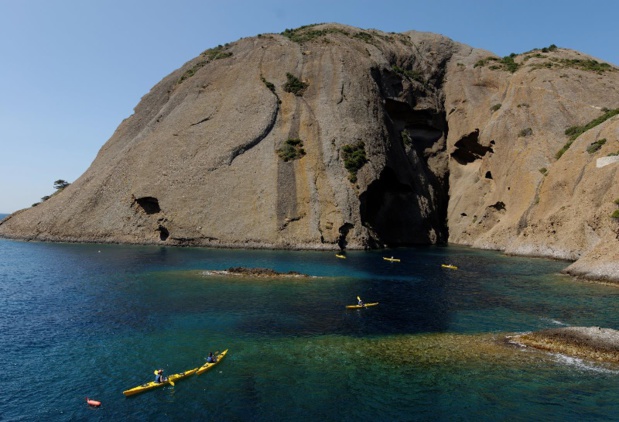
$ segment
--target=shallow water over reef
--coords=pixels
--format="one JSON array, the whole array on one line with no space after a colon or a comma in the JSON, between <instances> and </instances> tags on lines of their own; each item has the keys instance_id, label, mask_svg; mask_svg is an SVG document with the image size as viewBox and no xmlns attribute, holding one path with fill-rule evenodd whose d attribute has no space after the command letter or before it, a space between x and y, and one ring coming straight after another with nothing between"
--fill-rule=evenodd
<instances>
[{"instance_id":1,"label":"shallow water over reef","mask_svg":"<svg viewBox=\"0 0 619 422\"><path fill-rule=\"evenodd\" d=\"M499 253L454 247L413 248L347 253L347 259L337 259L332 252L273 251L29 243L0 240L0 363L5 379L0 397L0 420L194 420L227 421L317 420L326 421L369 420L409 421L496 420L615 420L619 410L619 368L523 349L505 343L505 334L568 325L594 325L619 329L618 287L580 283L558 273L566 262L503 256ZM151 380L154 368L164 368L167 375L200 366L208 352L227 349L230 353L213 371L126 399L121 391ZM224 270L231 267L263 267L283 272L296 271L314 276L310 278L246 278L204 275L204 270ZM345 305L356 303L356 295L380 305L369 309L345 310ZM86 396L102 401L102 408L90 409L85 403ZM382 256L400 257L400 263L386 262ZM442 262L457 265L457 270L441 268Z\"/></svg>"}]
</instances>

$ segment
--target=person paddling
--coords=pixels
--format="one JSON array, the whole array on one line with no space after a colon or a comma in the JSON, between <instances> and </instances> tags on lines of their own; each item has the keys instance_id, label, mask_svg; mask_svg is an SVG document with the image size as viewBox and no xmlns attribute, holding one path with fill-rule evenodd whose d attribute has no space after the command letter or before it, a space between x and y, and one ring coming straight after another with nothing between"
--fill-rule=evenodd
<instances>
[{"instance_id":1,"label":"person paddling","mask_svg":"<svg viewBox=\"0 0 619 422\"><path fill-rule=\"evenodd\" d=\"M362 306L364 306L364 302L362 300L358 295L357 298L358 302L358 306L364 307Z\"/></svg>"},{"instance_id":2,"label":"person paddling","mask_svg":"<svg viewBox=\"0 0 619 422\"><path fill-rule=\"evenodd\" d=\"M157 383L161 383L167 381L167 378L163 376L164 369L159 369L154 371L155 377L155 382Z\"/></svg>"},{"instance_id":3,"label":"person paddling","mask_svg":"<svg viewBox=\"0 0 619 422\"><path fill-rule=\"evenodd\" d=\"M218 360L217 359L213 354L213 352L210 352L207 358L207 362L210 363L214 363Z\"/></svg>"}]
</instances>

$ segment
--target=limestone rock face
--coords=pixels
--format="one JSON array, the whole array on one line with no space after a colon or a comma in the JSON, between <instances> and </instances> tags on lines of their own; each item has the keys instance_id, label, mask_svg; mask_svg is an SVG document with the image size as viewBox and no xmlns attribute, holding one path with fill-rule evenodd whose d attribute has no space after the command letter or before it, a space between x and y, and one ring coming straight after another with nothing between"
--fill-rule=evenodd
<instances>
[{"instance_id":1,"label":"limestone rock face","mask_svg":"<svg viewBox=\"0 0 619 422\"><path fill-rule=\"evenodd\" d=\"M609 216L618 208L617 160L597 160L619 151L619 115L584 131L558 160L555 155L568 141L565 128L584 125L619 106L619 70L572 50L549 48L502 59L435 34L415 32L393 34L329 23L248 38L207 50L166 77L142 98L133 115L123 121L81 178L36 207L15 213L0 224L0 236L35 240L314 249L363 248L449 242L519 254L546 256L575 260L568 271L581 276L619 280L617 221ZM603 138L607 141L592 153L590 146Z\"/></svg>"},{"instance_id":2,"label":"limestone rock face","mask_svg":"<svg viewBox=\"0 0 619 422\"><path fill-rule=\"evenodd\" d=\"M619 70L609 65L597 66L594 59L574 51L554 49L546 52L534 52L514 57L517 70L513 73L495 69L496 64L477 65L471 72L468 66L461 66L459 71L449 72L446 85L449 132L448 143L452 158L450 164L449 241L479 248L498 249L510 254L550 257L576 261L566 269L568 273L598 280L619 280L619 219L610 217L619 206L618 162L612 158L619 153L619 114L604 120L608 110L619 110ZM569 127L581 127L584 133L572 140L565 133ZM603 121L594 126L594 120Z\"/></svg>"}]
</instances>

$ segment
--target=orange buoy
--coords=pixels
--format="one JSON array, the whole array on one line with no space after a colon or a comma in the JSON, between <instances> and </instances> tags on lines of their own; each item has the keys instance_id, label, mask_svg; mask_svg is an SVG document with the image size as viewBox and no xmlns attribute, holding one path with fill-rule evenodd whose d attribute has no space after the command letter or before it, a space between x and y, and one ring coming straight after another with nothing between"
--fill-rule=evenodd
<instances>
[{"instance_id":1,"label":"orange buoy","mask_svg":"<svg viewBox=\"0 0 619 422\"><path fill-rule=\"evenodd\" d=\"M86 397L86 401L89 406L98 407L102 404L101 403L100 401L93 400Z\"/></svg>"}]
</instances>

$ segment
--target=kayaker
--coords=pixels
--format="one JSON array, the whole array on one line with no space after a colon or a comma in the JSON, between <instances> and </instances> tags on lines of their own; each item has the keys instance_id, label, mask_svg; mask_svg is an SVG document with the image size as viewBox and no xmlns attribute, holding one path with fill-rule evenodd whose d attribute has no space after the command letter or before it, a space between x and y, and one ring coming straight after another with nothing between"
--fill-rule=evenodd
<instances>
[{"instance_id":1,"label":"kayaker","mask_svg":"<svg viewBox=\"0 0 619 422\"><path fill-rule=\"evenodd\" d=\"M208 363L212 363L216 362L216 357L212 354L214 353L210 352L208 358L207 356L207 361Z\"/></svg>"},{"instance_id":2,"label":"kayaker","mask_svg":"<svg viewBox=\"0 0 619 422\"><path fill-rule=\"evenodd\" d=\"M358 302L358 306L364 306L364 303L359 296L357 296Z\"/></svg>"},{"instance_id":3,"label":"kayaker","mask_svg":"<svg viewBox=\"0 0 619 422\"><path fill-rule=\"evenodd\" d=\"M155 382L157 383L161 383L166 381L166 379L163 375L164 370L162 369L157 369L159 370L155 370Z\"/></svg>"}]
</instances>

